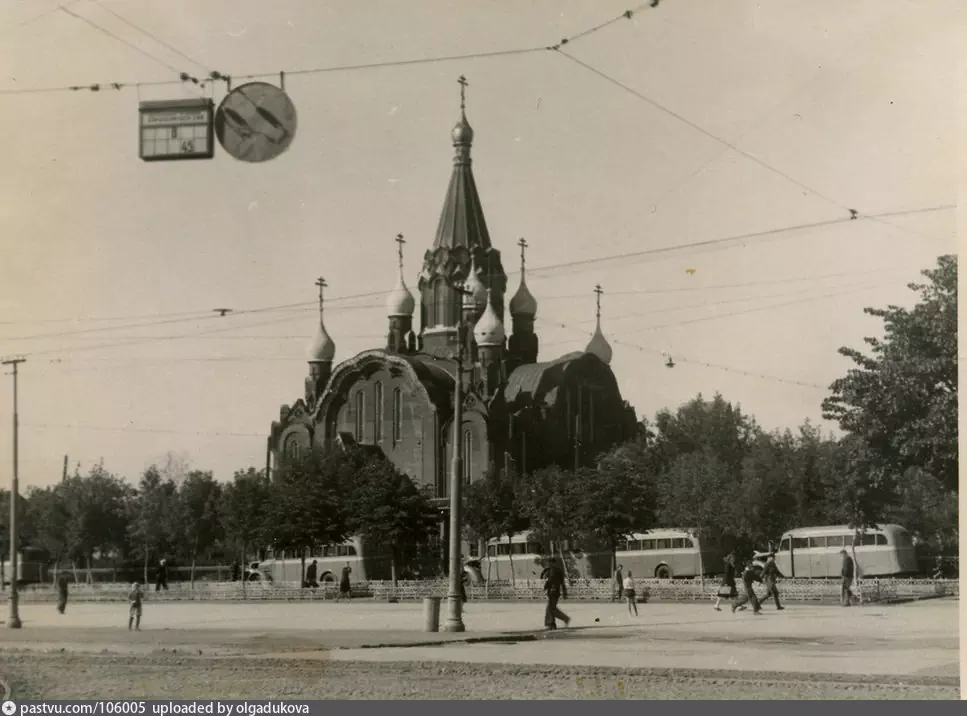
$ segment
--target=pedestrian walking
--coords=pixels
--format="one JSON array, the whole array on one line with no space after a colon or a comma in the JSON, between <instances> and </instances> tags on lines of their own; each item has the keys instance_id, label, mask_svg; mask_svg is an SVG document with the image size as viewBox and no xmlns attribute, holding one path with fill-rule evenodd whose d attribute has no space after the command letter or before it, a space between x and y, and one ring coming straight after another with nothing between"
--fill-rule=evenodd
<instances>
[{"instance_id":1,"label":"pedestrian walking","mask_svg":"<svg viewBox=\"0 0 967 716\"><path fill-rule=\"evenodd\" d=\"M780 574L775 561L775 552L770 552L767 557L767 560L763 568L763 581L766 588L765 599L769 599L769 595L773 597L777 610L784 610L780 603L779 592L777 588L777 584Z\"/></svg>"},{"instance_id":2,"label":"pedestrian walking","mask_svg":"<svg viewBox=\"0 0 967 716\"><path fill-rule=\"evenodd\" d=\"M132 631L132 625L136 631L140 631L140 623L142 615L143 592L140 583L133 583L128 596L129 604L129 612L128 629Z\"/></svg>"},{"instance_id":3,"label":"pedestrian walking","mask_svg":"<svg viewBox=\"0 0 967 716\"><path fill-rule=\"evenodd\" d=\"M160 591L162 588L167 591L168 589L168 569L166 559L161 559L156 574L156 580L155 587L156 591Z\"/></svg>"},{"instance_id":4,"label":"pedestrian walking","mask_svg":"<svg viewBox=\"0 0 967 716\"><path fill-rule=\"evenodd\" d=\"M313 588L317 588L319 585L317 579L317 575L318 567L317 560L313 560L308 566L306 570L305 581L304 583L306 587Z\"/></svg>"},{"instance_id":5,"label":"pedestrian walking","mask_svg":"<svg viewBox=\"0 0 967 716\"><path fill-rule=\"evenodd\" d=\"M736 584L736 569L734 552L730 552L724 559L725 567L725 573L718 590L718 594L714 606L715 611L721 611L720 605L723 599L730 599L735 600L738 595Z\"/></svg>"},{"instance_id":6,"label":"pedestrian walking","mask_svg":"<svg viewBox=\"0 0 967 716\"><path fill-rule=\"evenodd\" d=\"M341 571L341 575L339 587L339 593L335 601L340 601L344 598L351 600L351 588L350 575L352 571L349 561L347 562Z\"/></svg>"},{"instance_id":7,"label":"pedestrian walking","mask_svg":"<svg viewBox=\"0 0 967 716\"><path fill-rule=\"evenodd\" d=\"M614 574L614 588L612 596L612 601L617 601L621 599L624 592L623 565L618 564Z\"/></svg>"},{"instance_id":8,"label":"pedestrian walking","mask_svg":"<svg viewBox=\"0 0 967 716\"><path fill-rule=\"evenodd\" d=\"M544 587L547 597L547 603L545 613L545 629L552 630L557 628L556 621L561 619L567 627L570 623L571 619L558 608L558 603L561 598L567 599L566 579L563 569L559 565L556 559L552 557L546 572L546 578Z\"/></svg>"},{"instance_id":9,"label":"pedestrian walking","mask_svg":"<svg viewBox=\"0 0 967 716\"><path fill-rule=\"evenodd\" d=\"M854 577L854 562L844 547L841 551L843 558L841 569L841 600L842 606L847 607L851 606L850 599L850 592Z\"/></svg>"},{"instance_id":10,"label":"pedestrian walking","mask_svg":"<svg viewBox=\"0 0 967 716\"><path fill-rule=\"evenodd\" d=\"M60 614L64 614L66 609L68 598L68 580L67 575L62 572L57 579L57 589L58 595L57 610Z\"/></svg>"},{"instance_id":11,"label":"pedestrian walking","mask_svg":"<svg viewBox=\"0 0 967 716\"><path fill-rule=\"evenodd\" d=\"M631 615L633 610L634 616L638 616L636 601L636 595L632 572L629 570L623 581L623 589L624 595L627 601L629 615Z\"/></svg>"},{"instance_id":12,"label":"pedestrian walking","mask_svg":"<svg viewBox=\"0 0 967 716\"><path fill-rule=\"evenodd\" d=\"M738 596L733 603L732 608L733 613L747 602L751 602L753 607L753 614L761 614L761 605L757 597L753 588L753 583L762 581L761 571L753 562L746 566L742 573L742 580L744 587L744 593Z\"/></svg>"}]
</instances>

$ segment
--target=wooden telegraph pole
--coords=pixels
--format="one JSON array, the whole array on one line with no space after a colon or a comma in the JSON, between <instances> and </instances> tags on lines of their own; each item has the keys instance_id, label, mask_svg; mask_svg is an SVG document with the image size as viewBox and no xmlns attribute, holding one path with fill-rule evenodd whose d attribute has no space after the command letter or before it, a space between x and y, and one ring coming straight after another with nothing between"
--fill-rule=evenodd
<instances>
[{"instance_id":1,"label":"wooden telegraph pole","mask_svg":"<svg viewBox=\"0 0 967 716\"><path fill-rule=\"evenodd\" d=\"M18 554L17 509L19 492L18 475L18 396L17 391L18 365L27 359L21 358L4 359L0 364L12 366L13 384L13 472L10 503L10 532L9 545L11 572L11 585L9 597L10 612L6 624L9 629L21 629L22 623L19 617L18 604Z\"/></svg>"}]
</instances>

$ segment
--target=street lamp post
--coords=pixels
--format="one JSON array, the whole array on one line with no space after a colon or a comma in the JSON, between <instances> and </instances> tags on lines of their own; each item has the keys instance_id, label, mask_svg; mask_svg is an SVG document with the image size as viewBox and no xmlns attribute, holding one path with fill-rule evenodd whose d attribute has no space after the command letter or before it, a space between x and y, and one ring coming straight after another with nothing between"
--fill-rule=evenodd
<instances>
[{"instance_id":1,"label":"street lamp post","mask_svg":"<svg viewBox=\"0 0 967 716\"><path fill-rule=\"evenodd\" d=\"M18 422L17 385L18 365L26 360L22 358L15 358L2 361L2 365L12 365L13 383L13 472L10 502L10 530L9 547L11 571L9 602L9 616L6 623L7 628L18 629L22 627L18 609L18 587L17 583L18 569L18 557L17 506L19 490L18 477Z\"/></svg>"},{"instance_id":2,"label":"street lamp post","mask_svg":"<svg viewBox=\"0 0 967 716\"><path fill-rule=\"evenodd\" d=\"M462 483L463 462L462 455L463 443L461 434L463 411L463 391L462 386L465 334L465 324L462 311L462 299L465 293L462 287L456 287L461 300L457 330L457 340L458 344L454 401L453 436L453 449L450 470L450 522L448 616L442 628L447 632L465 632L465 626L462 619L462 597L461 582L463 578L461 559Z\"/></svg>"}]
</instances>

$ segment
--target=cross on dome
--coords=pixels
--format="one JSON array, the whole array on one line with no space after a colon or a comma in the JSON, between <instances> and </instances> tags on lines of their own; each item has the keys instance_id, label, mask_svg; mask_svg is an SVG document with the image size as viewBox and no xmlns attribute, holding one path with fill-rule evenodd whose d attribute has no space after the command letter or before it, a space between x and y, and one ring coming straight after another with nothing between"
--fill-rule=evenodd
<instances>
[{"instance_id":1,"label":"cross on dome","mask_svg":"<svg viewBox=\"0 0 967 716\"><path fill-rule=\"evenodd\" d=\"M388 317L401 316L412 317L415 310L415 299L405 284L403 273L403 247L406 242L401 232L394 239L398 245L398 256L399 272L397 285L389 295L386 304Z\"/></svg>"},{"instance_id":2,"label":"cross on dome","mask_svg":"<svg viewBox=\"0 0 967 716\"><path fill-rule=\"evenodd\" d=\"M596 328L595 332L587 346L585 352L596 356L606 364L610 364L613 354L612 349L602 333L601 326L601 297L603 290L599 283L593 288L596 295Z\"/></svg>"},{"instance_id":3,"label":"cross on dome","mask_svg":"<svg viewBox=\"0 0 967 716\"><path fill-rule=\"evenodd\" d=\"M525 252L528 245L524 238L520 237L517 243L521 251L521 280L519 288L510 302L509 309L512 316L532 316L536 315L537 307L537 302L526 286L525 275L526 261Z\"/></svg>"},{"instance_id":4,"label":"cross on dome","mask_svg":"<svg viewBox=\"0 0 967 716\"><path fill-rule=\"evenodd\" d=\"M333 360L335 352L335 343L329 335L325 327L323 318L324 298L324 290L328 285L323 277L319 277L314 284L319 288L319 323L317 331L310 344L308 354L309 363L330 362Z\"/></svg>"}]
</instances>

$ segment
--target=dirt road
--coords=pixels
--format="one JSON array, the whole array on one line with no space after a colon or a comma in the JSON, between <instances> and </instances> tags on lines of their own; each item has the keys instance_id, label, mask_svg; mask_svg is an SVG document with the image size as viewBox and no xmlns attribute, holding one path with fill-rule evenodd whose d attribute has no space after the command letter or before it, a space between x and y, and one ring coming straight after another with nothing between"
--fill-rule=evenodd
<instances>
[{"instance_id":1,"label":"dirt road","mask_svg":"<svg viewBox=\"0 0 967 716\"><path fill-rule=\"evenodd\" d=\"M637 669L414 662L386 663L335 662L324 658L302 659L184 656L176 654L133 655L45 654L6 651L0 660L0 674L13 690L13 699L175 698L290 699L828 699L959 699L959 689L954 678L927 677L913 681L900 678Z\"/></svg>"}]
</instances>

